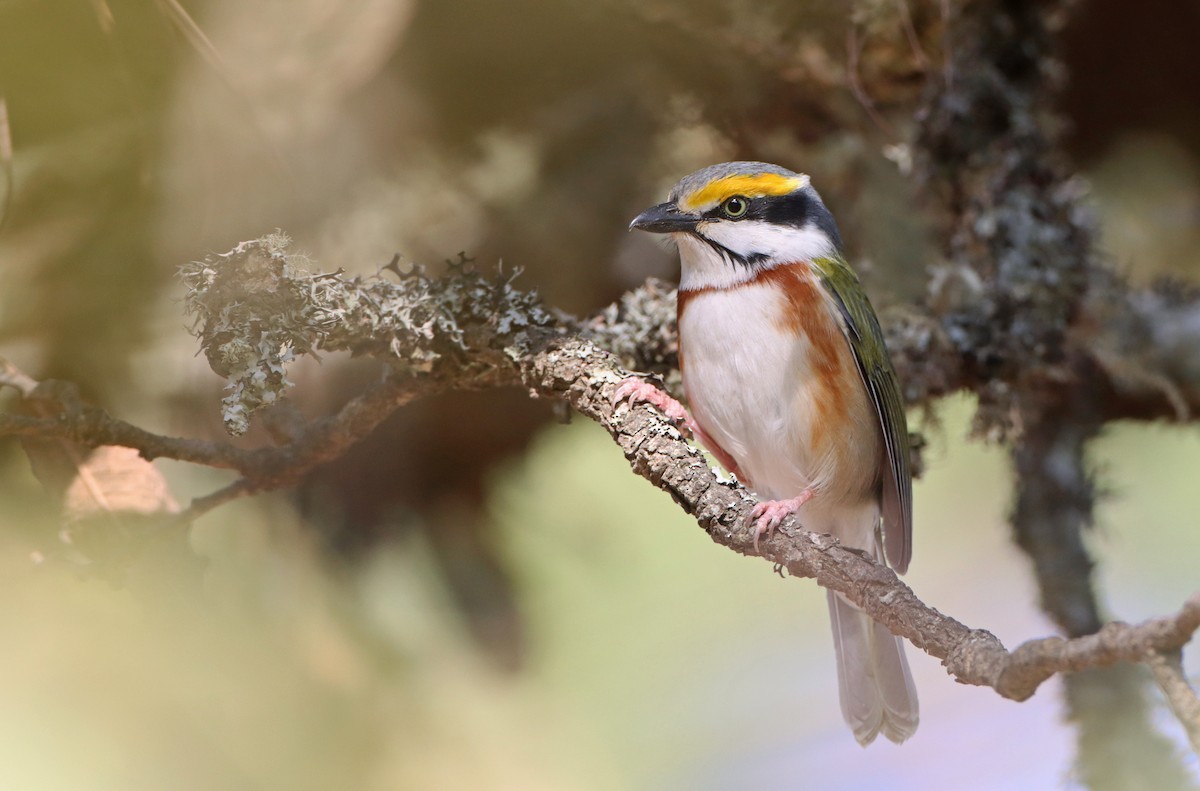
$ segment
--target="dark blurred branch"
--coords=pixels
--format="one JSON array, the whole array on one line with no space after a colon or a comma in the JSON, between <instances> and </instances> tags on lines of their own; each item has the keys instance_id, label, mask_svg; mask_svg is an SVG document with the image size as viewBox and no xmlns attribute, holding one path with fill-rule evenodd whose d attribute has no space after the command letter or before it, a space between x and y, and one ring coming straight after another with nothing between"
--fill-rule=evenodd
<instances>
[{"instance_id":1,"label":"dark blurred branch","mask_svg":"<svg viewBox=\"0 0 1200 791\"><path fill-rule=\"evenodd\" d=\"M1077 399L1053 405L1040 403L1040 410L1026 410L1024 431L1012 454L1017 480L1016 503L1011 517L1017 545L1025 552L1033 566L1041 597L1041 606L1068 637L1094 633L1103 624L1091 582L1092 563L1084 542L1084 534L1093 522L1094 487L1085 465L1086 443L1100 431L1099 406L1094 399Z\"/></svg>"},{"instance_id":2,"label":"dark blurred branch","mask_svg":"<svg viewBox=\"0 0 1200 791\"><path fill-rule=\"evenodd\" d=\"M1162 416L1184 419L1195 413L1200 382L1196 349L1176 345L1165 356L1160 339L1197 325L1198 301L1180 288L1133 293L1094 254L1092 220L1083 202L1083 189L1058 153L1053 101L1066 73L1057 59L1056 34L1073 4L1067 0L986 0L961 6L948 29L947 60L954 79L933 87L919 118L915 157L918 182L935 215L947 264L939 282L959 285L956 291L938 293L939 279L931 282L931 304L940 304L941 322L961 361L966 384L980 396L976 430L1012 442L1017 497L1011 520L1016 540L1034 566L1043 608L1068 635L1085 641L1106 633L1093 586L1084 533L1092 525L1095 493L1085 461L1086 444L1115 417ZM1189 786L1168 742L1154 731L1138 677L1128 673L1073 675L1066 680L1069 717L1079 723L1079 771L1091 788L1141 788L1149 776L1153 787ZM1151 652L1140 658L1163 674L1161 655ZM1175 311L1145 310L1144 306L1168 301Z\"/></svg>"},{"instance_id":3,"label":"dark blurred branch","mask_svg":"<svg viewBox=\"0 0 1200 791\"><path fill-rule=\"evenodd\" d=\"M242 497L251 495L264 488L256 484L254 479L243 477L207 495L195 498L185 509L175 516L174 521L183 525L189 525L194 521L215 508Z\"/></svg>"},{"instance_id":4,"label":"dark blurred branch","mask_svg":"<svg viewBox=\"0 0 1200 791\"><path fill-rule=\"evenodd\" d=\"M336 459L398 408L419 397L431 395L451 387L471 387L469 380L448 382L432 378L414 380L391 376L347 403L339 412L314 422L296 440L276 447L244 448L229 443L154 434L108 414L105 410L83 402L72 384L51 380L38 383L6 360L0 359L0 384L18 388L44 417L0 414L0 435L64 439L89 447L112 445L136 448L144 459L169 458L216 468L237 470L243 477L230 486L196 501L177 518L190 520L237 496L289 486L317 465Z\"/></svg>"}]
</instances>

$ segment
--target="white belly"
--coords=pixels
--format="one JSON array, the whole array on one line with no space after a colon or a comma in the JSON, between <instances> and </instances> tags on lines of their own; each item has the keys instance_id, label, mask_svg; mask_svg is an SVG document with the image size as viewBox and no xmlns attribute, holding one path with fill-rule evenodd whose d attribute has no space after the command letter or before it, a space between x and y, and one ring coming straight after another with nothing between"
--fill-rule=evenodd
<instances>
[{"instance_id":1,"label":"white belly","mask_svg":"<svg viewBox=\"0 0 1200 791\"><path fill-rule=\"evenodd\" d=\"M879 429L860 380L850 380L854 390L852 416L845 426L817 428L821 418L816 399L828 396L828 382L822 383L813 369L811 345L807 338L788 331L780 319L787 306L778 289L767 284L750 283L731 289L700 292L690 297L679 323L684 389L696 421L738 465L760 496L773 499L792 498L811 486L817 494L801 513L809 529L868 540L861 532L872 528L877 504L873 488L881 451ZM823 445L813 440L818 432L826 438ZM848 375L859 376L850 360Z\"/></svg>"}]
</instances>

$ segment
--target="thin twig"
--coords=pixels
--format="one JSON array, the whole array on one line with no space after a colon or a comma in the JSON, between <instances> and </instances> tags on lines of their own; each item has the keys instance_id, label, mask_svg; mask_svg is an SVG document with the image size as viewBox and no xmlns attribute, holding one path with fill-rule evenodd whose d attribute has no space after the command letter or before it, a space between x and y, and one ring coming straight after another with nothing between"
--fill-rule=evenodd
<instances>
[{"instance_id":1,"label":"thin twig","mask_svg":"<svg viewBox=\"0 0 1200 791\"><path fill-rule=\"evenodd\" d=\"M1149 651L1145 660L1174 714L1184 727L1194 751L1200 755L1200 701L1195 690L1188 681L1182 666L1182 654L1179 649L1162 651L1156 650Z\"/></svg>"},{"instance_id":2,"label":"thin twig","mask_svg":"<svg viewBox=\"0 0 1200 791\"><path fill-rule=\"evenodd\" d=\"M220 53L202 29L180 3L176 0L158 0L158 5L164 14L208 64L212 68L219 73L226 74L226 69Z\"/></svg>"},{"instance_id":3,"label":"thin twig","mask_svg":"<svg viewBox=\"0 0 1200 791\"><path fill-rule=\"evenodd\" d=\"M901 18L901 23L913 54L919 68L924 71L929 67L929 59L921 45L913 20L910 7L907 0L896 0L899 14Z\"/></svg>"},{"instance_id":4,"label":"thin twig","mask_svg":"<svg viewBox=\"0 0 1200 791\"><path fill-rule=\"evenodd\" d=\"M232 469L253 480L260 489L277 488L290 485L315 466L340 456L353 444L368 434L394 410L418 397L427 396L446 389L449 384L430 378L407 379L392 376L350 401L335 414L317 421L295 441L275 447L244 448L228 443L155 434L112 416L102 409L79 401L71 388L58 388L54 395L60 410L54 416L32 417L0 413L0 435L67 439L88 447L115 445L134 448L146 459L169 458L221 469ZM38 389L38 383L0 357L0 384L11 384L31 394Z\"/></svg>"},{"instance_id":5,"label":"thin twig","mask_svg":"<svg viewBox=\"0 0 1200 791\"><path fill-rule=\"evenodd\" d=\"M209 494L193 499L186 509L171 518L173 522L184 525L189 524L215 508L239 498L257 493L262 487L255 484L253 480L243 477Z\"/></svg>"},{"instance_id":6,"label":"thin twig","mask_svg":"<svg viewBox=\"0 0 1200 791\"><path fill-rule=\"evenodd\" d=\"M856 23L851 20L847 33L847 80L851 91L876 126L890 138L895 136L893 128L877 110L873 101L868 94L861 81L859 70L859 60L861 52Z\"/></svg>"},{"instance_id":7,"label":"thin twig","mask_svg":"<svg viewBox=\"0 0 1200 791\"><path fill-rule=\"evenodd\" d=\"M3 192L0 196L0 232L4 228L11 210L12 199L15 187L14 183L13 160L13 147L6 100L4 96L0 95L0 171L4 179Z\"/></svg>"},{"instance_id":8,"label":"thin twig","mask_svg":"<svg viewBox=\"0 0 1200 791\"><path fill-rule=\"evenodd\" d=\"M8 386L17 389L24 399L30 397L37 386L37 381L23 372L8 359L0 357L0 386Z\"/></svg>"}]
</instances>

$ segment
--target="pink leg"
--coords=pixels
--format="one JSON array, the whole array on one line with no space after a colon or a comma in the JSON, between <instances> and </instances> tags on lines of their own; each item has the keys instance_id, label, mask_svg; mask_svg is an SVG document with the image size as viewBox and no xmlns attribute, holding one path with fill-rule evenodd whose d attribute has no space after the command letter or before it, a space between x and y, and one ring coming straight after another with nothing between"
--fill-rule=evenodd
<instances>
[{"instance_id":1,"label":"pink leg","mask_svg":"<svg viewBox=\"0 0 1200 791\"><path fill-rule=\"evenodd\" d=\"M735 475L747 488L752 488L752 484L740 470L734 461L703 429L692 417L683 405L664 391L636 377L631 377L621 382L611 401L615 405L624 400L629 400L632 404L643 403L650 403L672 421L685 427L704 447L710 451L727 470Z\"/></svg>"},{"instance_id":2,"label":"pink leg","mask_svg":"<svg viewBox=\"0 0 1200 791\"><path fill-rule=\"evenodd\" d=\"M612 402L614 406L628 399L632 404L649 403L663 413L670 420L684 425L694 433L697 427L689 413L682 404L667 393L651 384L635 377L629 377L619 385L612 398Z\"/></svg>"},{"instance_id":3,"label":"pink leg","mask_svg":"<svg viewBox=\"0 0 1200 791\"><path fill-rule=\"evenodd\" d=\"M787 516L796 513L800 507L813 498L815 491L809 487L793 499L763 501L756 505L751 513L750 518L755 523L754 546L756 553L760 537L765 533L769 539L783 519Z\"/></svg>"}]
</instances>

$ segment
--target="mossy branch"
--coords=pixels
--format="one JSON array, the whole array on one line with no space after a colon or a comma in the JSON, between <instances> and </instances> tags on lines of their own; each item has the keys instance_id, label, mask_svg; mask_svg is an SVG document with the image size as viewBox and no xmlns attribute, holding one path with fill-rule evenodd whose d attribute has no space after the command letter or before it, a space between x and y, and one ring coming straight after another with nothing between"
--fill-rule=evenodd
<instances>
[{"instance_id":1,"label":"mossy branch","mask_svg":"<svg viewBox=\"0 0 1200 791\"><path fill-rule=\"evenodd\" d=\"M167 457L239 471L241 480L195 503L178 518L189 519L233 497L290 484L315 465L336 458L395 409L413 399L451 389L524 386L535 396L560 400L605 428L637 473L668 493L716 542L742 554L760 556L799 577L808 577L848 597L879 621L943 663L950 674L963 683L989 686L1007 698L1022 700L1055 673L1123 662L1154 662L1179 652L1200 625L1200 597L1190 600L1178 615L1133 626L1111 623L1095 635L1066 640L1056 637L1032 641L1010 652L988 631L970 628L928 606L891 571L825 535L809 534L793 516L756 550L747 520L755 498L737 482L719 477L667 419L648 406L613 406L612 391L631 373L625 362L669 370L674 349L673 294L654 282L586 322L551 313L533 294L516 288L511 277L485 275L459 260L445 277L431 278L418 271L366 278L308 272L277 234L183 268L188 307L197 318L195 330L215 370L230 379L232 395L223 404L228 427L237 433L259 408L278 402L287 387L286 366L295 355L339 351L373 355L391 363L391 376L283 445L248 450L224 443L157 436L82 402L71 387L49 382L35 384L9 364L0 379L54 409L47 418L0 415L0 433L67 438L85 445L122 445L138 449L145 458ZM901 360L916 359L930 348L906 344L911 317L891 334ZM601 345L622 349L624 360ZM1184 700L1177 710L1197 710Z\"/></svg>"}]
</instances>

